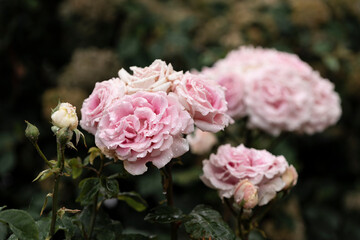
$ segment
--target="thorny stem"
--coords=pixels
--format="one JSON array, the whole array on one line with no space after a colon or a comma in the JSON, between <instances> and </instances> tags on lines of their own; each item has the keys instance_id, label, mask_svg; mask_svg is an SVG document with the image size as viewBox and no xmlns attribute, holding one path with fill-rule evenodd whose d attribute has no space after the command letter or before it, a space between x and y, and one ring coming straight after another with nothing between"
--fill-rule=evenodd
<instances>
[{"instance_id":1,"label":"thorny stem","mask_svg":"<svg viewBox=\"0 0 360 240\"><path fill-rule=\"evenodd\" d=\"M53 193L52 210L52 214L49 237L50 236L51 237L54 235L55 231L55 225L57 216L58 204L58 191L59 187L60 175L62 174L64 166L64 147L60 142L58 138L57 139L57 167L60 169L59 172L55 173L54 184Z\"/></svg>"},{"instance_id":2,"label":"thorny stem","mask_svg":"<svg viewBox=\"0 0 360 240\"><path fill-rule=\"evenodd\" d=\"M93 203L93 207L92 214L90 222L89 232L88 236L90 237L87 239L91 240L96 220L97 212L98 211L97 207L98 201L98 196L99 194L98 191L94 198ZM103 156L100 156L100 161L101 159L99 170L97 172L97 177L100 178L102 170L103 170L104 164L104 160Z\"/></svg>"},{"instance_id":3,"label":"thorny stem","mask_svg":"<svg viewBox=\"0 0 360 240\"><path fill-rule=\"evenodd\" d=\"M171 162L161 169L162 175L162 179L163 189L166 194L167 204L168 206L172 207L174 206L173 195L173 183L171 171ZM171 240L177 240L177 234L178 224L174 222L172 223L171 224Z\"/></svg>"}]
</instances>

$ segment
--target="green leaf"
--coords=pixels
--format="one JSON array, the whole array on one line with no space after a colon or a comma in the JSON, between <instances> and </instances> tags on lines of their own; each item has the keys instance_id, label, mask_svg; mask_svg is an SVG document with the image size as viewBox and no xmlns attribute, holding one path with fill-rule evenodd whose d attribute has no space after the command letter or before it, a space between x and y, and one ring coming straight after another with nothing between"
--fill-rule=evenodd
<instances>
[{"instance_id":1,"label":"green leaf","mask_svg":"<svg viewBox=\"0 0 360 240\"><path fill-rule=\"evenodd\" d=\"M7 207L5 204L4 206L0 207L0 211L1 211Z\"/></svg>"},{"instance_id":2,"label":"green leaf","mask_svg":"<svg viewBox=\"0 0 360 240\"><path fill-rule=\"evenodd\" d=\"M28 213L22 210L12 209L8 210L5 210L1 212L0 213L0 221L8 224L11 230L15 235L16 237L20 239L35 240L39 239L39 232L34 220L33 219Z\"/></svg>"},{"instance_id":3,"label":"green leaf","mask_svg":"<svg viewBox=\"0 0 360 240\"><path fill-rule=\"evenodd\" d=\"M76 145L77 145L80 139L80 136L83 140L83 144L84 142L85 147L87 147L85 137L83 133L79 130L78 129L74 129L74 130L76 137Z\"/></svg>"},{"instance_id":4,"label":"green leaf","mask_svg":"<svg viewBox=\"0 0 360 240\"><path fill-rule=\"evenodd\" d=\"M80 191L80 193L77 199L76 200L78 203L79 201L81 205L88 205L92 203L95 196L99 191L101 186L100 187L100 183L99 178L86 178L81 181L79 185Z\"/></svg>"},{"instance_id":5,"label":"green leaf","mask_svg":"<svg viewBox=\"0 0 360 240\"><path fill-rule=\"evenodd\" d=\"M124 201L131 207L135 210L139 212L144 211L147 207L148 206L147 203L138 193L134 192L121 192L123 193L119 193L117 197L118 199Z\"/></svg>"},{"instance_id":6,"label":"green leaf","mask_svg":"<svg viewBox=\"0 0 360 240\"><path fill-rule=\"evenodd\" d=\"M112 220L108 215L108 214L99 209L96 219L93 235L98 240L115 240L116 236L120 236L122 232L122 226L120 222ZM83 231L87 232L89 231L88 227L91 220L91 216L92 212L91 208L87 206L83 210L79 217L80 219L80 224Z\"/></svg>"},{"instance_id":7,"label":"green leaf","mask_svg":"<svg viewBox=\"0 0 360 240\"><path fill-rule=\"evenodd\" d=\"M81 174L83 169L82 163L80 158L79 157L77 158L73 158L68 160L68 163L71 168L72 176L73 180L74 179L78 178Z\"/></svg>"},{"instance_id":8,"label":"green leaf","mask_svg":"<svg viewBox=\"0 0 360 240\"><path fill-rule=\"evenodd\" d=\"M73 235L74 236L77 229L77 227L73 222L71 218L66 216L62 216L64 217L58 219L58 228L63 230L65 231L65 235L66 239L73 239Z\"/></svg>"},{"instance_id":9,"label":"green leaf","mask_svg":"<svg viewBox=\"0 0 360 240\"><path fill-rule=\"evenodd\" d=\"M8 232L6 224L0 222L0 239L5 239L7 235L7 231Z\"/></svg>"},{"instance_id":10,"label":"green leaf","mask_svg":"<svg viewBox=\"0 0 360 240\"><path fill-rule=\"evenodd\" d=\"M41 171L37 176L32 182L34 182L40 179L41 180L39 181L44 180L53 174L53 173L52 169L48 169Z\"/></svg>"},{"instance_id":11,"label":"green leaf","mask_svg":"<svg viewBox=\"0 0 360 240\"><path fill-rule=\"evenodd\" d=\"M13 234L6 240L20 240L15 236L17 235Z\"/></svg>"},{"instance_id":12,"label":"green leaf","mask_svg":"<svg viewBox=\"0 0 360 240\"><path fill-rule=\"evenodd\" d=\"M188 233L191 239L206 239L227 240L231 240L236 238L234 233L229 227L223 220L218 212L206 206L202 205L197 205L188 216L184 223L186 232Z\"/></svg>"},{"instance_id":13,"label":"green leaf","mask_svg":"<svg viewBox=\"0 0 360 240\"><path fill-rule=\"evenodd\" d=\"M103 155L100 149L96 147L91 147L88 152L90 153L89 158L89 162L92 166L93 165L95 158L99 157L102 158L103 158Z\"/></svg>"},{"instance_id":14,"label":"green leaf","mask_svg":"<svg viewBox=\"0 0 360 240\"><path fill-rule=\"evenodd\" d=\"M186 216L187 215L184 215L180 209L173 207L164 205L160 205L150 210L150 212L145 216L144 220L154 223L160 223L165 224L169 223L182 221Z\"/></svg>"},{"instance_id":15,"label":"green leaf","mask_svg":"<svg viewBox=\"0 0 360 240\"><path fill-rule=\"evenodd\" d=\"M115 179L108 179L104 177L102 177L100 182L101 184L100 192L103 194L106 199L112 198L116 197L119 193L119 185L117 180Z\"/></svg>"},{"instance_id":16,"label":"green leaf","mask_svg":"<svg viewBox=\"0 0 360 240\"><path fill-rule=\"evenodd\" d=\"M42 208L40 214L41 217L43 213L43 212L45 209L47 205L48 199L48 198L53 196L53 194L52 193L48 193L45 198Z\"/></svg>"},{"instance_id":17,"label":"green leaf","mask_svg":"<svg viewBox=\"0 0 360 240\"><path fill-rule=\"evenodd\" d=\"M51 218L49 217L43 217L39 219L41 220L36 221L36 224L39 230L39 239L41 240L45 240L49 233L50 228Z\"/></svg>"}]
</instances>

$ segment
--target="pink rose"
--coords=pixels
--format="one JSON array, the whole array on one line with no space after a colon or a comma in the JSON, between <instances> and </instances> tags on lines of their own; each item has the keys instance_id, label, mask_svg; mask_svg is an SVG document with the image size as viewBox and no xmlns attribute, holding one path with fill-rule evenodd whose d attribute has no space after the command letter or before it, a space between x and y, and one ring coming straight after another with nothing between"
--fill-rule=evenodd
<instances>
[{"instance_id":1,"label":"pink rose","mask_svg":"<svg viewBox=\"0 0 360 240\"><path fill-rule=\"evenodd\" d=\"M282 179L285 183L285 185L283 189L288 189L296 185L298 178L298 174L295 168L294 169L293 165L292 165L287 168L287 170L283 173L282 178Z\"/></svg>"},{"instance_id":2,"label":"pink rose","mask_svg":"<svg viewBox=\"0 0 360 240\"><path fill-rule=\"evenodd\" d=\"M203 161L203 174L200 179L208 186L212 188L217 189L221 198L225 197L228 198L232 197L234 193L235 187L240 181L247 179L254 185L258 187L258 194L259 206L265 205L276 196L276 193L284 188L285 184L281 177L288 167L288 163L283 156L275 156L265 150L258 150L250 148L247 148L242 144L237 147L232 147L228 144L219 147L216 154L211 154L210 159Z\"/></svg>"},{"instance_id":3,"label":"pink rose","mask_svg":"<svg viewBox=\"0 0 360 240\"><path fill-rule=\"evenodd\" d=\"M181 81L175 82L175 92L178 96L180 101L185 107L193 118L196 126L202 130L212 132L217 132L224 129L232 120L226 113L227 109L227 104L225 99L224 90L215 82L208 79L202 75L197 75L186 72Z\"/></svg>"},{"instance_id":4,"label":"pink rose","mask_svg":"<svg viewBox=\"0 0 360 240\"><path fill-rule=\"evenodd\" d=\"M108 156L123 160L125 169L130 173L134 175L138 175L143 173L147 170L146 163L151 162L158 168L164 167L172 158L180 156L189 150L188 142L183 138L182 134L186 134L193 131L193 121L188 113L178 101L175 95L171 92L168 96L165 92L158 92L154 93L141 91L131 95L126 95L122 99L115 102L112 105L106 112L99 123L95 138L96 145Z\"/></svg>"},{"instance_id":5,"label":"pink rose","mask_svg":"<svg viewBox=\"0 0 360 240\"><path fill-rule=\"evenodd\" d=\"M217 138L216 137L213 133L201 131L201 130L197 128L193 134L187 136L187 139L190 145L190 149L192 153L201 155L204 154L208 153L217 142Z\"/></svg>"},{"instance_id":6,"label":"pink rose","mask_svg":"<svg viewBox=\"0 0 360 240\"><path fill-rule=\"evenodd\" d=\"M301 60L297 55L289 53L283 52L278 51L274 49L264 49L260 47L243 46L236 50L231 51L225 58L227 62L231 63L232 66L236 66L241 73L245 74L254 72L264 67L271 66L277 66L289 69L304 74L308 74L312 72L312 68L306 63Z\"/></svg>"},{"instance_id":7,"label":"pink rose","mask_svg":"<svg viewBox=\"0 0 360 240\"><path fill-rule=\"evenodd\" d=\"M225 88L225 98L227 102L227 106L228 108L227 113L231 118L237 119L243 117L246 113L246 107L244 101L245 94L244 83L244 77L242 73L238 71L238 66L229 61L225 60L221 60L216 63L212 68L206 68L202 70L202 74L203 74L216 81L220 85Z\"/></svg>"},{"instance_id":8,"label":"pink rose","mask_svg":"<svg viewBox=\"0 0 360 240\"><path fill-rule=\"evenodd\" d=\"M125 82L129 95L138 91L147 91L151 92L162 91L169 92L171 88L174 81L181 79L183 74L181 70L181 72L174 71L172 65L170 64L167 65L164 61L157 59L150 66L143 68L134 66L129 68L133 71L133 76L123 69L121 69L118 74L121 80Z\"/></svg>"},{"instance_id":9,"label":"pink rose","mask_svg":"<svg viewBox=\"0 0 360 240\"><path fill-rule=\"evenodd\" d=\"M296 131L309 119L311 111L311 106L313 99L311 85L304 77L301 73L293 71L282 66L269 66L255 72L250 76L246 86L246 95L245 102L247 106L247 111L249 118L249 127L254 128L259 128L273 135L279 135L281 131Z\"/></svg>"},{"instance_id":10,"label":"pink rose","mask_svg":"<svg viewBox=\"0 0 360 240\"><path fill-rule=\"evenodd\" d=\"M94 89L90 96L84 101L82 106L81 111L82 118L80 122L81 127L90 133L95 135L99 121L100 121L105 111L116 99L120 99L124 96L126 92L126 88L124 83L117 78L112 78L112 79L105 81L97 83L96 84Z\"/></svg>"},{"instance_id":11,"label":"pink rose","mask_svg":"<svg viewBox=\"0 0 360 240\"><path fill-rule=\"evenodd\" d=\"M234 201L238 204L246 209L251 209L255 207L258 203L258 187L252 184L248 179L244 179L239 182L236 186L234 192Z\"/></svg>"},{"instance_id":12,"label":"pink rose","mask_svg":"<svg viewBox=\"0 0 360 240\"><path fill-rule=\"evenodd\" d=\"M334 85L329 81L320 77L318 73L314 72L313 76L314 80L312 85L312 89L313 101L311 105L311 115L306 122L302 125L302 130L308 134L312 134L316 132L320 132L329 126L335 124L341 116L341 112L340 99L338 95L334 90Z\"/></svg>"}]
</instances>

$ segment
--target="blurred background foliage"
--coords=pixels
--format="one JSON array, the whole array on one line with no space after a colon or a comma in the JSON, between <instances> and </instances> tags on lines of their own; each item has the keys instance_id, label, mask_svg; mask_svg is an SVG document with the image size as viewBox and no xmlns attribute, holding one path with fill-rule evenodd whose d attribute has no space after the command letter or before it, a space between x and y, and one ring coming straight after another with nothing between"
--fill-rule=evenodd
<instances>
[{"instance_id":1,"label":"blurred background foliage","mask_svg":"<svg viewBox=\"0 0 360 240\"><path fill-rule=\"evenodd\" d=\"M37 125L41 132L39 144L50 159L55 157L55 140L50 131L50 108L55 107L59 99L70 102L80 109L82 102L91 92L95 83L115 76L120 68L128 69L131 65L146 66L158 58L171 62L176 70L200 69L205 66L210 66L229 51L242 45L263 46L297 54L325 77L333 81L342 99L343 115L338 124L322 133L311 136L290 135L273 149L273 153L285 155L288 161L296 165L300 176L297 186L282 204L278 204L263 223L263 228L270 239L360 239L360 25L360 0L354 0L189 0L74 0L52 1L30 0L0 0L0 86L4 91L0 96L0 205L27 210L37 219L45 196L50 189L49 182L31 183L44 166L30 143L24 138L25 120ZM183 166L174 167L176 205L188 213L197 203L206 203L223 212L225 220L230 221L230 215L222 206L216 192L205 187L198 177L201 172L201 161L208 156L194 156L189 153L184 156ZM119 202L103 208L115 219L121 220L127 231L140 231L161 236L168 232L167 227L147 223L142 220L146 213L138 213ZM120 181L121 190L136 190L144 196L152 208L165 198L162 194L159 172L152 169L142 176ZM78 207L75 202L77 182L68 179L63 182L61 201L67 207ZM80 146L79 154L85 157L87 149ZM88 145L93 146L93 136L87 135ZM77 154L70 151L69 156Z\"/></svg>"}]
</instances>

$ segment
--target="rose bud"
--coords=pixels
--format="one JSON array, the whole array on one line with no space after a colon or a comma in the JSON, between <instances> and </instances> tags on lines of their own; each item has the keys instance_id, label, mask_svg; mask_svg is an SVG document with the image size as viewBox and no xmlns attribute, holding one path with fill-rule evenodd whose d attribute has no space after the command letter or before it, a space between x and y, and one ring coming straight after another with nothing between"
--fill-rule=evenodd
<instances>
[{"instance_id":1,"label":"rose bud","mask_svg":"<svg viewBox=\"0 0 360 240\"><path fill-rule=\"evenodd\" d=\"M282 179L285 183L285 185L283 189L284 190L288 189L296 185L298 177L298 174L295 168L294 169L293 165L292 165L288 167L282 176Z\"/></svg>"},{"instance_id":2,"label":"rose bud","mask_svg":"<svg viewBox=\"0 0 360 240\"><path fill-rule=\"evenodd\" d=\"M51 117L53 125L54 125L60 128L68 128L72 130L76 129L78 125L78 118L76 114L76 107L73 106L69 103L60 103L57 108L52 114Z\"/></svg>"},{"instance_id":3,"label":"rose bud","mask_svg":"<svg viewBox=\"0 0 360 240\"><path fill-rule=\"evenodd\" d=\"M25 130L25 136L33 143L37 142L38 138L38 137L40 134L40 133L37 127L33 125L27 121L25 121L27 124L27 126Z\"/></svg>"},{"instance_id":4,"label":"rose bud","mask_svg":"<svg viewBox=\"0 0 360 240\"><path fill-rule=\"evenodd\" d=\"M254 186L248 179L243 179L245 180L240 181L235 188L234 194L234 198L235 202L246 209L250 209L255 207L258 203L258 187Z\"/></svg>"}]
</instances>

